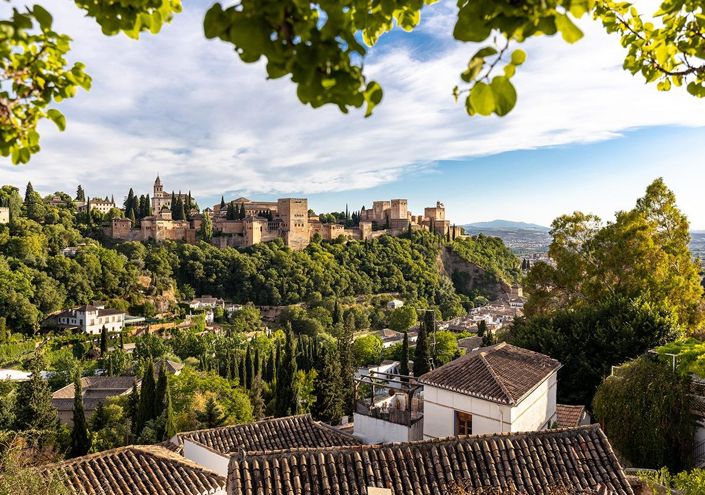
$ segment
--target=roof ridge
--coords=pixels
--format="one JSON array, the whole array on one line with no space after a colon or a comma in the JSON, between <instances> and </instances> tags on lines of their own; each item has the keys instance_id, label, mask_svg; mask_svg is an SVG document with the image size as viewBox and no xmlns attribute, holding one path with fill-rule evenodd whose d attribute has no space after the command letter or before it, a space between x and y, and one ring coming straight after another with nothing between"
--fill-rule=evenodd
<instances>
[{"instance_id":1,"label":"roof ridge","mask_svg":"<svg viewBox=\"0 0 705 495\"><path fill-rule=\"evenodd\" d=\"M315 420L314 422L310 413L280 417L273 417L267 418L257 421L246 423L238 423L210 428L206 428L181 432L177 433L175 436L179 438L195 434L206 432L214 432L237 428L242 428L262 424L267 424L286 421L286 420L297 419L301 418L302 419L308 418L313 423L317 423Z\"/></svg>"},{"instance_id":2,"label":"roof ridge","mask_svg":"<svg viewBox=\"0 0 705 495\"><path fill-rule=\"evenodd\" d=\"M289 449L282 449L271 451L247 451L243 453L249 458L257 457L259 458L284 455L291 455L299 453L307 453L318 452L322 453L336 451L355 451L376 450L393 447L433 445L440 444L450 444L462 441L478 442L492 438L504 438L508 437L519 438L529 438L560 435L575 431L588 431L597 430L602 431L599 423L594 424L534 431L491 433L479 435L461 435L405 442L392 442L386 443L320 447L301 447ZM235 452L231 457L231 462L239 457Z\"/></svg>"},{"instance_id":3,"label":"roof ridge","mask_svg":"<svg viewBox=\"0 0 705 495\"><path fill-rule=\"evenodd\" d=\"M516 401L509 391L506 386L487 360L484 353L480 353L479 357L481 361L485 366L489 373L491 374L495 381L499 386L505 396L506 399L510 405L515 405ZM497 350L496 348L492 351Z\"/></svg>"}]
</instances>

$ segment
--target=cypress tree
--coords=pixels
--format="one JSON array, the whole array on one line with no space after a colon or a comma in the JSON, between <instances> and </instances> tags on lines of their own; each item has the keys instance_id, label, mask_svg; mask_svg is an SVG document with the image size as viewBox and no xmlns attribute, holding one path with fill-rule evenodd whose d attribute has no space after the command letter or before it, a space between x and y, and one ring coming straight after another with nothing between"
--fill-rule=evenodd
<instances>
[{"instance_id":1,"label":"cypress tree","mask_svg":"<svg viewBox=\"0 0 705 495\"><path fill-rule=\"evenodd\" d=\"M418 378L422 375L430 371L431 355L429 346L427 340L429 333L433 331L434 321L435 317L432 310L427 310L424 316L424 319L421 325L419 325L419 330L414 357L414 367L413 365L414 376Z\"/></svg>"},{"instance_id":2,"label":"cypress tree","mask_svg":"<svg viewBox=\"0 0 705 495\"><path fill-rule=\"evenodd\" d=\"M319 373L316 378L316 385L315 387L317 396L315 405L316 415L318 419L331 424L338 424L344 412L343 403L341 373L341 368L338 353L336 348L331 346L323 352L323 365Z\"/></svg>"},{"instance_id":3,"label":"cypress tree","mask_svg":"<svg viewBox=\"0 0 705 495\"><path fill-rule=\"evenodd\" d=\"M138 413L140 401L140 396L136 381L133 385L132 390L128 398L127 407L127 415L131 420L131 432L135 437L140 432L137 432L138 417Z\"/></svg>"},{"instance_id":4,"label":"cypress tree","mask_svg":"<svg viewBox=\"0 0 705 495\"><path fill-rule=\"evenodd\" d=\"M85 201L85 192L81 185L79 184L77 189L76 196L76 200L79 201Z\"/></svg>"},{"instance_id":5,"label":"cypress tree","mask_svg":"<svg viewBox=\"0 0 705 495\"><path fill-rule=\"evenodd\" d=\"M250 399L252 407L253 412L253 416L255 420L260 420L264 417L265 413L265 405L263 395L263 384L262 380L260 376L255 376L250 393Z\"/></svg>"},{"instance_id":6,"label":"cypress tree","mask_svg":"<svg viewBox=\"0 0 705 495\"><path fill-rule=\"evenodd\" d=\"M237 215L236 211L235 213L235 208L233 203L232 202L228 204L226 212L226 220L235 220Z\"/></svg>"},{"instance_id":7,"label":"cypress tree","mask_svg":"<svg viewBox=\"0 0 705 495\"><path fill-rule=\"evenodd\" d=\"M402 344L402 353L400 365L400 374L403 376L409 376L409 355L408 336L408 332L404 330L404 334Z\"/></svg>"},{"instance_id":8,"label":"cypress tree","mask_svg":"<svg viewBox=\"0 0 705 495\"><path fill-rule=\"evenodd\" d=\"M128 217L131 223L131 227L135 227L137 223L135 213L133 209L131 209L130 208Z\"/></svg>"},{"instance_id":9,"label":"cypress tree","mask_svg":"<svg viewBox=\"0 0 705 495\"><path fill-rule=\"evenodd\" d=\"M354 361L352 352L353 344L353 338L355 322L353 313L349 312L346 316L342 334L338 341L338 354L340 365L341 386L343 409L344 414L349 415L353 413L354 391L355 387L354 376L355 372Z\"/></svg>"},{"instance_id":10,"label":"cypress tree","mask_svg":"<svg viewBox=\"0 0 705 495\"><path fill-rule=\"evenodd\" d=\"M246 214L245 207L244 203L241 203L240 208L239 218L241 219L245 219L246 218Z\"/></svg>"},{"instance_id":11,"label":"cypress tree","mask_svg":"<svg viewBox=\"0 0 705 495\"><path fill-rule=\"evenodd\" d=\"M101 357L105 356L108 350L108 333L107 328L104 324L101 329L100 348Z\"/></svg>"},{"instance_id":12,"label":"cypress tree","mask_svg":"<svg viewBox=\"0 0 705 495\"><path fill-rule=\"evenodd\" d=\"M39 364L35 363L32 367L32 373L29 380L19 383L17 390L15 404L15 430L52 430L56 428L57 424L57 418L56 411L51 403L52 397L51 391L46 381L41 377Z\"/></svg>"},{"instance_id":13,"label":"cypress tree","mask_svg":"<svg viewBox=\"0 0 705 495\"><path fill-rule=\"evenodd\" d=\"M186 214L183 200L182 199L180 195L177 201L177 208L178 208L177 212L178 216L178 220L185 220L186 218Z\"/></svg>"},{"instance_id":14,"label":"cypress tree","mask_svg":"<svg viewBox=\"0 0 705 495\"><path fill-rule=\"evenodd\" d=\"M165 419L164 424L164 430L162 438L165 441L171 439L176 433L175 417L174 416L173 407L169 383L167 378L166 389L165 387L164 408Z\"/></svg>"},{"instance_id":15,"label":"cypress tree","mask_svg":"<svg viewBox=\"0 0 705 495\"><path fill-rule=\"evenodd\" d=\"M202 222L200 228L200 233L201 239L206 242L210 242L212 238L213 234L213 229L211 217L206 213L203 214Z\"/></svg>"},{"instance_id":16,"label":"cypress tree","mask_svg":"<svg viewBox=\"0 0 705 495\"><path fill-rule=\"evenodd\" d=\"M74 379L74 395L73 418L73 423L71 435L71 446L69 456L74 457L84 456L89 451L91 443L89 436L85 415L82 393L81 380L80 372L76 371Z\"/></svg>"},{"instance_id":17,"label":"cypress tree","mask_svg":"<svg viewBox=\"0 0 705 495\"><path fill-rule=\"evenodd\" d=\"M145 425L149 420L154 419L154 410L155 388L153 363L150 358L146 363L143 376L136 419L136 436L140 435Z\"/></svg>"},{"instance_id":18,"label":"cypress tree","mask_svg":"<svg viewBox=\"0 0 705 495\"><path fill-rule=\"evenodd\" d=\"M245 356L245 386L248 390L251 389L254 374L254 370L251 353L251 346L248 345Z\"/></svg>"},{"instance_id":19,"label":"cypress tree","mask_svg":"<svg viewBox=\"0 0 705 495\"><path fill-rule=\"evenodd\" d=\"M450 228L446 233L446 240L449 244L451 240Z\"/></svg>"},{"instance_id":20,"label":"cypress tree","mask_svg":"<svg viewBox=\"0 0 705 495\"><path fill-rule=\"evenodd\" d=\"M132 188L129 189L128 195L123 205L125 210L126 216L130 217L129 216L129 214L132 209L133 205L134 193Z\"/></svg>"},{"instance_id":21,"label":"cypress tree","mask_svg":"<svg viewBox=\"0 0 705 495\"><path fill-rule=\"evenodd\" d=\"M164 359L162 359L160 366L156 387L154 398L154 410L153 417L158 417L164 409L165 405L165 400L168 384L168 378L166 370L166 363Z\"/></svg>"},{"instance_id":22,"label":"cypress tree","mask_svg":"<svg viewBox=\"0 0 705 495\"><path fill-rule=\"evenodd\" d=\"M288 323L286 331L286 341L281 364L277 370L277 377L274 407L274 415L280 417L292 415L296 412L297 406L297 400L294 382L297 370L296 359L296 347L290 322Z\"/></svg>"},{"instance_id":23,"label":"cypress tree","mask_svg":"<svg viewBox=\"0 0 705 495\"><path fill-rule=\"evenodd\" d=\"M333 313L333 323L334 325L342 322L343 319L342 310L340 306L339 302L336 298L336 300Z\"/></svg>"},{"instance_id":24,"label":"cypress tree","mask_svg":"<svg viewBox=\"0 0 705 495\"><path fill-rule=\"evenodd\" d=\"M146 205L145 212L145 216L152 216L153 212L152 211L150 195L148 194L146 194L146 199L145 201Z\"/></svg>"},{"instance_id":25,"label":"cypress tree","mask_svg":"<svg viewBox=\"0 0 705 495\"><path fill-rule=\"evenodd\" d=\"M254 356L253 361L254 370L253 373L253 379L254 381L254 377L261 376L261 369L260 358L259 349L255 348Z\"/></svg>"},{"instance_id":26,"label":"cypress tree","mask_svg":"<svg viewBox=\"0 0 705 495\"><path fill-rule=\"evenodd\" d=\"M220 209L223 210L221 209L225 208L226 204L224 200L224 196L221 196Z\"/></svg>"},{"instance_id":27,"label":"cypress tree","mask_svg":"<svg viewBox=\"0 0 705 495\"><path fill-rule=\"evenodd\" d=\"M30 202L32 194L34 193L34 190L31 181L27 183L24 200L25 206Z\"/></svg>"}]
</instances>

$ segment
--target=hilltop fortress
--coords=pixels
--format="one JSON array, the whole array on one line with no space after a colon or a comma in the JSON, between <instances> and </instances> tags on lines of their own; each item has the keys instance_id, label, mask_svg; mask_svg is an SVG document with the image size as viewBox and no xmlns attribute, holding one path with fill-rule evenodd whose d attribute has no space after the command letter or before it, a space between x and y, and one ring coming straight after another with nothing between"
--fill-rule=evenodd
<instances>
[{"instance_id":1,"label":"hilltop fortress","mask_svg":"<svg viewBox=\"0 0 705 495\"><path fill-rule=\"evenodd\" d=\"M307 198L282 198L275 201L255 201L242 197L206 208L201 212L195 209L187 213L187 219L176 220L172 218L171 203L172 195L166 193L158 176L153 187L152 205L153 215L142 218L136 226L128 218L113 218L106 233L114 239L146 241L152 239L157 241L170 240L195 243L205 215L211 219L213 227L212 243L219 247L247 247L281 238L287 246L297 250L305 248L316 235L325 240L333 240L342 236L349 239L368 240L385 234L398 235L409 231L424 229L441 235L454 237L461 234L461 229L452 225L446 218L444 205L438 201L434 207L424 208L424 215L411 215L406 198L373 202L372 208L360 210L357 225L347 227L343 224L322 222L319 216L309 210Z\"/></svg>"}]
</instances>

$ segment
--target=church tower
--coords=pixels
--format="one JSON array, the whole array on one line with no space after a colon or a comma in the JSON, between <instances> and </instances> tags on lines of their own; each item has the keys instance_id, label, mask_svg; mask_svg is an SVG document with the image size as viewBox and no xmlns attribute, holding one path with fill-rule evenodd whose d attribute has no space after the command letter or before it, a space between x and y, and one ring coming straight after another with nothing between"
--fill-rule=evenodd
<instances>
[{"instance_id":1,"label":"church tower","mask_svg":"<svg viewBox=\"0 0 705 495\"><path fill-rule=\"evenodd\" d=\"M163 188L159 175L158 175L154 183L154 192L153 196L160 196L163 192Z\"/></svg>"}]
</instances>

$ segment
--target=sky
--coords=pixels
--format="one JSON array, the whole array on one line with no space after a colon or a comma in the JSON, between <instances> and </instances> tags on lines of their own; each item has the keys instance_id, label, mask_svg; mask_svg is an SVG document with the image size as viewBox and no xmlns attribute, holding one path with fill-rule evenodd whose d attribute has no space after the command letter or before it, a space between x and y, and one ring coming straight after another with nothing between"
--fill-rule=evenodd
<instances>
[{"instance_id":1,"label":"sky","mask_svg":"<svg viewBox=\"0 0 705 495\"><path fill-rule=\"evenodd\" d=\"M386 94L372 117L365 119L361 110L345 115L332 106L313 110L297 101L294 85L286 79L267 81L263 63L243 64L227 43L203 38L202 17L212 0L185 0L185 10L156 36L144 35L138 40L103 36L94 21L83 17L71 2L49 2L57 29L74 37L71 59L83 61L93 78L93 89L58 105L69 121L66 131L60 134L51 123L41 126L42 150L28 165L16 166L0 160L0 182L23 186L29 179L42 194L62 190L72 193L80 182L90 196L112 195L121 200L132 186L137 194L148 194L158 173L167 190L191 190L202 207L244 195L258 200L303 195L316 212L359 208L377 199L407 198L414 213L442 200L452 221L459 224L503 218L547 225L558 215L580 209L608 218L617 210L629 208L654 178L664 177L696 229L705 229L702 186L705 182L701 148L705 138L705 102L678 90L662 93L620 69L624 54L617 37L606 35L597 24L587 19L580 23L587 36L572 46L553 36L525 42L528 59L514 78L519 96L517 107L507 117L468 117L461 103L454 103L451 92L476 45L456 42L450 36L456 12L454 2L444 1L423 9L421 26L413 33L393 32L372 49L365 66L368 77L381 83Z\"/></svg>"}]
</instances>

